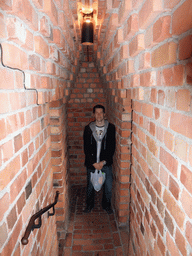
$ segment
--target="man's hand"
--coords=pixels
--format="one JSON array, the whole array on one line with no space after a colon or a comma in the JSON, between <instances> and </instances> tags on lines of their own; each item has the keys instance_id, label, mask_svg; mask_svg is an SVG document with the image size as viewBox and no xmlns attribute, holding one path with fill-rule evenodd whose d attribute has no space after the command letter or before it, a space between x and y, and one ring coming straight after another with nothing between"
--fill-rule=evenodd
<instances>
[{"instance_id":1,"label":"man's hand","mask_svg":"<svg viewBox=\"0 0 192 256\"><path fill-rule=\"evenodd\" d=\"M95 163L92 165L96 168L94 169L101 170L103 168L104 162L102 161L98 163Z\"/></svg>"}]
</instances>

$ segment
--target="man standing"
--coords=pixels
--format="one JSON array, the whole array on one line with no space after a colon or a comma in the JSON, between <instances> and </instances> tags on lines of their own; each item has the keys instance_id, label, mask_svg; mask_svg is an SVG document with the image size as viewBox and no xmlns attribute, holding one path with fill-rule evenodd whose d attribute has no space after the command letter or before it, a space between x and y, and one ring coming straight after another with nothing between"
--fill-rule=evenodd
<instances>
[{"instance_id":1,"label":"man standing","mask_svg":"<svg viewBox=\"0 0 192 256\"><path fill-rule=\"evenodd\" d=\"M88 213L93 209L94 205L94 188L90 180L91 172L94 172L96 170L102 170L105 174L105 181L103 185L104 187L102 202L102 206L104 210L106 210L108 214L114 213L111 208L112 184L113 178L112 172L113 154L114 156L116 142L115 135L115 126L107 121L105 118L105 110L104 106L100 105L96 105L93 109L93 113L96 121L90 123L85 127L83 136L84 142L85 164L87 171L87 190L86 207L85 212Z\"/></svg>"}]
</instances>

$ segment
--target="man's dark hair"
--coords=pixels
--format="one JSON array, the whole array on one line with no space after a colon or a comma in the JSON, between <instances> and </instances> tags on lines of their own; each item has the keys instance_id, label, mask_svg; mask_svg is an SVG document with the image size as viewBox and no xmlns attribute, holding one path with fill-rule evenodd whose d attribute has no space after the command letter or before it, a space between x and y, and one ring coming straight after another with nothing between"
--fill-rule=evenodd
<instances>
[{"instance_id":1,"label":"man's dark hair","mask_svg":"<svg viewBox=\"0 0 192 256\"><path fill-rule=\"evenodd\" d=\"M105 113L105 107L103 105L97 104L99 105L95 105L93 108L93 113L95 113L95 109L98 108L99 108L103 109L103 113Z\"/></svg>"}]
</instances>

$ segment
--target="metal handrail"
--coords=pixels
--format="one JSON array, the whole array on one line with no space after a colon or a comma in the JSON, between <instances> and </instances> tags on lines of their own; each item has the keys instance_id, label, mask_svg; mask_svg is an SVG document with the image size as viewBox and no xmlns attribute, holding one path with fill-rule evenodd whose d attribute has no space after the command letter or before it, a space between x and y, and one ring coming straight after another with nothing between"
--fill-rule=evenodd
<instances>
[{"instance_id":1,"label":"metal handrail","mask_svg":"<svg viewBox=\"0 0 192 256\"><path fill-rule=\"evenodd\" d=\"M51 216L53 216L55 213L55 209L54 207L58 200L59 192L60 191L56 191L55 200L53 203L40 210L40 211L36 213L31 217L27 227L24 235L22 239L21 238L21 243L24 245L28 244L28 238L31 232L32 231L36 228L40 228L42 223L41 219L41 215L43 214L51 208L53 208L53 212L51 213L48 212L48 217ZM35 224L35 221L38 217L39 221L38 224Z\"/></svg>"}]
</instances>

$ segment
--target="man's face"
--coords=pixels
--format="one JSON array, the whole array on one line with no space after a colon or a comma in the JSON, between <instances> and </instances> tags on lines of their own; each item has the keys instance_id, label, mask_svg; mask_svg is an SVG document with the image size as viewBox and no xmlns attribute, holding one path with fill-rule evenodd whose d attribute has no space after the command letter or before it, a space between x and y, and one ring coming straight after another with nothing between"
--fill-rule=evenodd
<instances>
[{"instance_id":1,"label":"man's face","mask_svg":"<svg viewBox=\"0 0 192 256\"><path fill-rule=\"evenodd\" d=\"M105 114L106 113L104 113L102 108L96 108L95 111L94 115L96 120L96 121L101 122L104 120Z\"/></svg>"}]
</instances>

